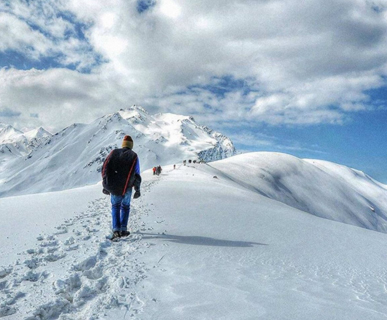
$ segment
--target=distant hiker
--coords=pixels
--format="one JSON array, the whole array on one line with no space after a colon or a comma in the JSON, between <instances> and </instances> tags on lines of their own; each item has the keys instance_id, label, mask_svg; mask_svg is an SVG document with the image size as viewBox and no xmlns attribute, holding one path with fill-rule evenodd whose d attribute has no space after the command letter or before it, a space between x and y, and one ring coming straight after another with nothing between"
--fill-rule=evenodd
<instances>
[{"instance_id":1,"label":"distant hiker","mask_svg":"<svg viewBox=\"0 0 387 320\"><path fill-rule=\"evenodd\" d=\"M153 175L157 174L156 173L156 167L153 167Z\"/></svg>"},{"instance_id":2,"label":"distant hiker","mask_svg":"<svg viewBox=\"0 0 387 320\"><path fill-rule=\"evenodd\" d=\"M173 168L176 169L176 165L174 164Z\"/></svg>"},{"instance_id":3,"label":"distant hiker","mask_svg":"<svg viewBox=\"0 0 387 320\"><path fill-rule=\"evenodd\" d=\"M183 163L184 166L186 166L186 160L184 160Z\"/></svg>"},{"instance_id":4,"label":"distant hiker","mask_svg":"<svg viewBox=\"0 0 387 320\"><path fill-rule=\"evenodd\" d=\"M112 240L116 238L128 236L130 233L127 229L128 220L129 220L130 205L133 186L135 191L134 195L134 199L140 197L140 189L141 181L139 160L137 154L132 150L133 146L133 139L129 136L125 136L122 142L122 148L113 150L109 155L104 162L102 171L103 187L103 193L111 195L112 213L112 227L113 233Z\"/></svg>"},{"instance_id":5,"label":"distant hiker","mask_svg":"<svg viewBox=\"0 0 387 320\"><path fill-rule=\"evenodd\" d=\"M160 165L158 166L156 171L157 175L160 175L162 170L161 166Z\"/></svg>"}]
</instances>

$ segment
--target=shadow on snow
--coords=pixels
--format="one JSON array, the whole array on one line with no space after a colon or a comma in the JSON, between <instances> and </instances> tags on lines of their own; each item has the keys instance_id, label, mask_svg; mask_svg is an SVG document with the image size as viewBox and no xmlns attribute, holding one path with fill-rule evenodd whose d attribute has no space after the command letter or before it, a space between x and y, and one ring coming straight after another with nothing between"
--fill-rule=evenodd
<instances>
[{"instance_id":1,"label":"shadow on snow","mask_svg":"<svg viewBox=\"0 0 387 320\"><path fill-rule=\"evenodd\" d=\"M167 234L160 234L144 233L140 233L143 235L142 239L162 239L166 241L183 244L191 245L212 246L235 247L252 247L260 245L266 245L268 244L254 242L244 241L237 241L217 239L209 237L195 236L182 236Z\"/></svg>"}]
</instances>

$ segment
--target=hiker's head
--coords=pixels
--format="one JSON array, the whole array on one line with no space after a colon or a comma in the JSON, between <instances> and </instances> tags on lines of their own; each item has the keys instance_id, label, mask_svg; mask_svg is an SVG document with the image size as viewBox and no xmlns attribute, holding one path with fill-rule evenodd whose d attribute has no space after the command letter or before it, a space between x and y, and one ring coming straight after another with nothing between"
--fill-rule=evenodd
<instances>
[{"instance_id":1,"label":"hiker's head","mask_svg":"<svg viewBox=\"0 0 387 320\"><path fill-rule=\"evenodd\" d=\"M122 147L124 148L128 148L133 149L133 141L131 137L127 135L126 135L123 140L122 143Z\"/></svg>"}]
</instances>

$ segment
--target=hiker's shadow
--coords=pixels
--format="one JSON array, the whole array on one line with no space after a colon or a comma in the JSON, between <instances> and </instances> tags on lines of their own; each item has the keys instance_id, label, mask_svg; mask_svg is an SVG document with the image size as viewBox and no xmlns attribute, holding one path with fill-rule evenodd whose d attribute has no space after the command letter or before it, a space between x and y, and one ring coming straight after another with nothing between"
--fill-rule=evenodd
<instances>
[{"instance_id":1,"label":"hiker's shadow","mask_svg":"<svg viewBox=\"0 0 387 320\"><path fill-rule=\"evenodd\" d=\"M182 236L167 234L160 234L144 233L140 233L143 235L142 239L161 239L165 241L182 244L204 246L208 246L239 247L250 247L266 245L268 244L254 242L244 241L238 241L217 239L209 237L195 236Z\"/></svg>"}]
</instances>

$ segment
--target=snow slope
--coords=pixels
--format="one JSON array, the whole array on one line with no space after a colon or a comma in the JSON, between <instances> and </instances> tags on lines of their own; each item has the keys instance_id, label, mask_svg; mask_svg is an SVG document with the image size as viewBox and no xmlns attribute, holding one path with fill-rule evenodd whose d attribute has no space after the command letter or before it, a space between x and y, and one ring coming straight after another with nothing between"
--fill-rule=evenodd
<instances>
[{"instance_id":1,"label":"snow slope","mask_svg":"<svg viewBox=\"0 0 387 320\"><path fill-rule=\"evenodd\" d=\"M52 136L41 128L24 134L16 133L9 126L5 126L4 143L0 145L0 197L69 189L95 183L100 180L100 173L103 162L112 149L121 147L122 140L125 135L131 135L134 140L134 148L141 160L141 170L148 169L158 165L177 163L190 159L202 159L206 161L218 160L235 154L235 149L231 141L226 137L205 127L198 125L192 117L169 114L150 115L143 108L134 106L100 118L89 124L74 124Z\"/></svg>"},{"instance_id":2,"label":"snow slope","mask_svg":"<svg viewBox=\"0 0 387 320\"><path fill-rule=\"evenodd\" d=\"M219 171L219 175L236 182L255 192L317 216L382 232L387 232L387 186L374 180L362 172L338 164L317 160L303 160L290 155L279 153L259 152L235 156L209 165Z\"/></svg>"},{"instance_id":3,"label":"snow slope","mask_svg":"<svg viewBox=\"0 0 387 320\"><path fill-rule=\"evenodd\" d=\"M105 239L110 227L110 199L102 194L100 184L64 192L0 199L0 208L7 207L7 212L0 210L0 217L3 222L1 233L4 238L13 236L12 218L23 216L22 229L29 238L13 237L13 245L1 242L0 289L0 314L5 319L261 319L362 319L387 319L387 269L387 257L386 234L318 217L259 194L270 189L256 191L252 181L240 180L250 154L206 165L166 166L160 176L153 176L150 171L143 173L142 197L133 201L130 222L133 235L114 244ZM295 174L292 194L303 191ZM329 170L336 170L340 176L346 176L339 167L333 166ZM53 209L52 201L65 204ZM83 205L76 209L79 199L83 199ZM38 205L47 199L47 207ZM297 165L316 166L307 162ZM281 179L290 184L290 177ZM280 160L277 169L283 167ZM289 158L285 163L293 164Z\"/></svg>"}]
</instances>

